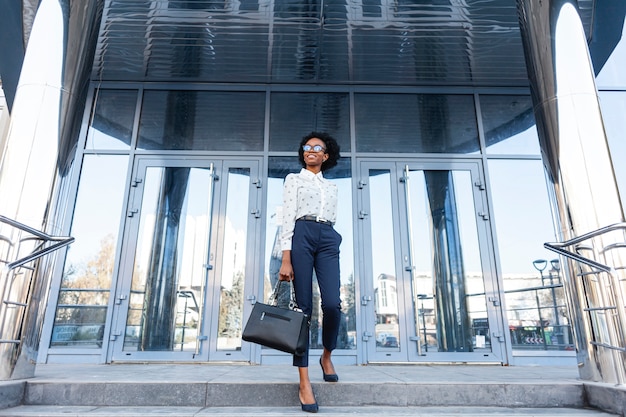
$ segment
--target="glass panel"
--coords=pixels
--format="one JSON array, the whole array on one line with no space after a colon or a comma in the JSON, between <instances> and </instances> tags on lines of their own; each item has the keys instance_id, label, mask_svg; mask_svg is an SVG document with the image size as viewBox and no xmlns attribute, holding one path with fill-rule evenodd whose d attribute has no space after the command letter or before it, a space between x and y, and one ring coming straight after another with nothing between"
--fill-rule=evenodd
<instances>
[{"instance_id":1,"label":"glass panel","mask_svg":"<svg viewBox=\"0 0 626 417\"><path fill-rule=\"evenodd\" d=\"M403 94L355 94L356 143L358 152L423 153L451 153L474 154L479 152L478 134L473 96L469 95Z\"/></svg>"},{"instance_id":2,"label":"glass panel","mask_svg":"<svg viewBox=\"0 0 626 417\"><path fill-rule=\"evenodd\" d=\"M540 155L540 150L534 116L532 100L529 96L501 96L481 95L480 98L482 118L487 152L491 154L521 154Z\"/></svg>"},{"instance_id":3,"label":"glass panel","mask_svg":"<svg viewBox=\"0 0 626 417\"><path fill-rule=\"evenodd\" d=\"M626 207L626 143L623 132L626 132L626 92L600 92L600 100L603 120L604 120L613 166L618 186L623 207ZM622 41L626 50L626 41Z\"/></svg>"},{"instance_id":4,"label":"glass panel","mask_svg":"<svg viewBox=\"0 0 626 417\"><path fill-rule=\"evenodd\" d=\"M422 352L472 352L482 350L491 351L484 285L473 196L473 185L470 171L423 170L409 170L409 191L414 263L415 271L412 286L417 333L421 338Z\"/></svg>"},{"instance_id":5,"label":"glass panel","mask_svg":"<svg viewBox=\"0 0 626 417\"><path fill-rule=\"evenodd\" d=\"M249 168L229 168L227 183L228 191L224 231L223 258L221 270L219 321L217 337L217 350L241 350L241 340L244 300L244 285L246 265L246 248L248 228L248 220L250 215L249 206L250 170Z\"/></svg>"},{"instance_id":6,"label":"glass panel","mask_svg":"<svg viewBox=\"0 0 626 417\"><path fill-rule=\"evenodd\" d=\"M594 67L600 69L598 76L596 78L596 84L603 88L609 88L613 87L622 88L626 85L626 74L623 69L626 65L626 20L624 20L622 15L622 19L616 18L614 22L622 20L623 24L622 28L614 28L618 25L611 25L611 29L604 27L606 43L603 48L599 46L602 42L594 42L592 45L592 51L597 52L592 56L596 56L601 59L607 51L603 49L610 45L609 38L613 40L619 40L605 62L594 62ZM604 6L608 6L602 11L605 13L612 13L607 11L613 4L605 3ZM600 8L604 5L600 2L596 7Z\"/></svg>"},{"instance_id":7,"label":"glass panel","mask_svg":"<svg viewBox=\"0 0 626 417\"><path fill-rule=\"evenodd\" d=\"M265 92L221 92L199 91L145 91L144 96L139 129L138 149L153 150L201 150L224 151L259 151L263 149L265 113Z\"/></svg>"},{"instance_id":8,"label":"glass panel","mask_svg":"<svg viewBox=\"0 0 626 417\"><path fill-rule=\"evenodd\" d=\"M339 332L337 349L356 349L356 319L353 242L350 160L341 158L338 165L324 174L326 178L338 185L340 200L335 228L342 236L340 262L342 310L343 321ZM286 175L291 172L299 172L300 166L296 158L273 157L269 159L269 166L266 229L265 245L266 249L264 287L264 299L267 300L277 280L282 258L279 239L280 233L280 223L279 219L282 208L282 198L283 182ZM314 304L311 322L311 349L322 349L321 332L321 307L317 285L313 284ZM279 298L279 303L284 304L288 299L288 293L282 293Z\"/></svg>"},{"instance_id":9,"label":"glass panel","mask_svg":"<svg viewBox=\"0 0 626 417\"><path fill-rule=\"evenodd\" d=\"M71 231L71 235L76 238L76 243L69 246L65 263L50 346L59 347L101 348L102 343L116 252L128 162L128 156L108 155L104 156L86 155L83 163Z\"/></svg>"},{"instance_id":10,"label":"glass panel","mask_svg":"<svg viewBox=\"0 0 626 417\"><path fill-rule=\"evenodd\" d=\"M124 344L124 350L143 351L194 351L196 347L199 325L201 318L209 239L213 193L213 182L212 169L206 168L172 167L147 167L145 176L140 218Z\"/></svg>"},{"instance_id":11,"label":"glass panel","mask_svg":"<svg viewBox=\"0 0 626 417\"><path fill-rule=\"evenodd\" d=\"M391 193L391 172L387 170L377 170L371 169L369 173L371 223L372 248L372 272L374 299L376 315L375 331L376 347L378 351L400 351L400 339L398 297L398 289L396 273L396 257L394 240L393 211Z\"/></svg>"},{"instance_id":12,"label":"glass panel","mask_svg":"<svg viewBox=\"0 0 626 417\"><path fill-rule=\"evenodd\" d=\"M85 148L93 150L124 150L129 149L132 137L133 124L137 102L137 90L96 90L95 100L96 104L92 124L89 131Z\"/></svg>"},{"instance_id":13,"label":"glass panel","mask_svg":"<svg viewBox=\"0 0 626 417\"><path fill-rule=\"evenodd\" d=\"M489 160L490 183L494 212L495 228L498 238L498 249L513 349L518 350L573 350L573 341L570 329L570 322L565 304L559 263L553 253L543 248L543 242L557 241L551 215L551 211L542 162L538 160Z\"/></svg>"},{"instance_id":14,"label":"glass panel","mask_svg":"<svg viewBox=\"0 0 626 417\"><path fill-rule=\"evenodd\" d=\"M349 97L347 93L272 93L271 98L270 131L270 151L293 151L302 137L312 131L326 132L335 138L341 147L341 151L350 151L349 110Z\"/></svg>"}]
</instances>

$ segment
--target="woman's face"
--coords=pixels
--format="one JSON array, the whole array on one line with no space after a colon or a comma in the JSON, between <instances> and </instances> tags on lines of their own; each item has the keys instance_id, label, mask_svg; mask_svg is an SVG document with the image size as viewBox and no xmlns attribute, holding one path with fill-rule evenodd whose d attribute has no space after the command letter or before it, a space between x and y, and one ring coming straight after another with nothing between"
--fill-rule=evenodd
<instances>
[{"instance_id":1,"label":"woman's face","mask_svg":"<svg viewBox=\"0 0 626 417\"><path fill-rule=\"evenodd\" d=\"M304 161L308 169L312 168L318 171L321 170L321 166L324 161L328 158L326 151L326 145L321 139L317 138L311 138L306 142L305 146L308 145L311 147L309 151L305 150L304 153ZM315 145L323 147L320 151L315 151L314 149Z\"/></svg>"}]
</instances>

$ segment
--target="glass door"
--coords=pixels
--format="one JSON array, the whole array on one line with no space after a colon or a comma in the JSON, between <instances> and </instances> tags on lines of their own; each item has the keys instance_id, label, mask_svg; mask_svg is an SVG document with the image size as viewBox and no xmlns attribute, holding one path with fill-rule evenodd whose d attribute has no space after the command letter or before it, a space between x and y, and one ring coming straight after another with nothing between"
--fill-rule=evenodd
<instances>
[{"instance_id":1,"label":"glass door","mask_svg":"<svg viewBox=\"0 0 626 417\"><path fill-rule=\"evenodd\" d=\"M363 236L362 255L365 276L361 302L365 317L363 338L368 362L411 362L502 361L504 336L500 306L489 241L489 219L481 171L478 163L362 162L360 166L361 178L359 184L361 210L359 214Z\"/></svg>"},{"instance_id":2,"label":"glass door","mask_svg":"<svg viewBox=\"0 0 626 417\"><path fill-rule=\"evenodd\" d=\"M139 158L132 177L124 236L124 245L116 294L110 351L112 361L157 360L189 361L226 360L249 361L249 347L242 347L241 332L249 304L244 302L244 288L251 288L255 285L252 277L258 261L256 257L260 214L258 161L213 160L186 158Z\"/></svg>"}]
</instances>

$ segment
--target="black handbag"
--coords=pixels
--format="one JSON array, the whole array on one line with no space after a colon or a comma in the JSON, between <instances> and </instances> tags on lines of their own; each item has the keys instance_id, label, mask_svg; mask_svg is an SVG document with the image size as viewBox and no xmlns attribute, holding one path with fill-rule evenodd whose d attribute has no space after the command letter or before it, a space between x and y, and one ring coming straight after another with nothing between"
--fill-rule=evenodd
<instances>
[{"instance_id":1,"label":"black handbag","mask_svg":"<svg viewBox=\"0 0 626 417\"><path fill-rule=\"evenodd\" d=\"M307 350L310 320L296 305L293 284L289 283L291 288L289 308L281 308L277 306L278 295L280 286L283 281L278 281L267 304L258 302L254 304L251 314L242 333L243 340L299 356L305 355Z\"/></svg>"}]
</instances>

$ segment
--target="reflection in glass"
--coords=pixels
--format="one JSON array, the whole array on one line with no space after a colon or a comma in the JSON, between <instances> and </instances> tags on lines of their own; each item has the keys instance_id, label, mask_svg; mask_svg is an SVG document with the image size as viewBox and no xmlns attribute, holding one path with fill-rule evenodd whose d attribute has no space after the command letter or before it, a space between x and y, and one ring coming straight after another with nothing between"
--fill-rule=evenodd
<instances>
[{"instance_id":1,"label":"reflection in glass","mask_svg":"<svg viewBox=\"0 0 626 417\"><path fill-rule=\"evenodd\" d=\"M217 350L241 350L241 340L244 300L244 286L246 263L246 248L249 213L249 200L247 191L250 186L250 168L230 168L228 173L227 184L228 188L224 232L223 254L221 272L219 320L217 338Z\"/></svg>"},{"instance_id":2,"label":"reflection in glass","mask_svg":"<svg viewBox=\"0 0 626 417\"><path fill-rule=\"evenodd\" d=\"M302 137L312 131L327 132L335 138L341 147L342 151L346 152L350 151L349 112L349 97L347 93L271 93L270 140L269 146L271 151L292 151Z\"/></svg>"},{"instance_id":3,"label":"reflection in glass","mask_svg":"<svg viewBox=\"0 0 626 417\"><path fill-rule=\"evenodd\" d=\"M203 287L207 258L213 194L213 180L212 169L181 167L147 167L145 176L133 272L124 343L124 350L149 351L195 351L202 311Z\"/></svg>"},{"instance_id":4,"label":"reflection in glass","mask_svg":"<svg viewBox=\"0 0 626 417\"><path fill-rule=\"evenodd\" d=\"M375 313L375 334L377 350L391 351L400 351L400 337L398 299L398 287L396 275L396 258L394 241L393 212L391 193L391 172L387 170L370 170L369 176L371 225L372 247L372 254L371 258L372 264Z\"/></svg>"},{"instance_id":5,"label":"reflection in glass","mask_svg":"<svg viewBox=\"0 0 626 417\"><path fill-rule=\"evenodd\" d=\"M88 135L85 148L93 150L125 150L130 148L135 113L135 109L137 104L137 90L104 90L96 89L94 100L96 104L92 123Z\"/></svg>"},{"instance_id":6,"label":"reflection in glass","mask_svg":"<svg viewBox=\"0 0 626 417\"><path fill-rule=\"evenodd\" d=\"M138 149L149 150L201 150L224 151L259 151L263 149L265 110L265 92L173 91L146 91L144 95L139 128Z\"/></svg>"},{"instance_id":7,"label":"reflection in glass","mask_svg":"<svg viewBox=\"0 0 626 417\"><path fill-rule=\"evenodd\" d=\"M473 154L479 152L479 145L474 100L472 95L410 94L355 94L354 99L356 134L356 144L358 152L423 153L450 153Z\"/></svg>"},{"instance_id":8,"label":"reflection in glass","mask_svg":"<svg viewBox=\"0 0 626 417\"><path fill-rule=\"evenodd\" d=\"M375 332L377 351L401 350L400 340L406 340L402 333L407 330L409 336L417 335L421 344L415 348L419 354L426 355L430 352L460 352L491 351L486 303L473 191L474 187L470 171L426 170L414 169L407 166L401 183L406 191L408 242L411 259L405 258L405 268L411 272L411 295L404 295L403 289L407 287L402 281L406 275L397 276L396 264L399 255L395 252L392 194L394 184L391 170L385 169L369 169L372 252L372 275L375 297L376 319ZM402 322L400 303L402 298L411 303L415 322L409 325L413 329L405 329L398 324Z\"/></svg>"},{"instance_id":9,"label":"reflection in glass","mask_svg":"<svg viewBox=\"0 0 626 417\"><path fill-rule=\"evenodd\" d=\"M571 350L573 346L558 263L550 262L554 257L552 253L543 248L543 243L556 241L543 165L541 160L490 160L488 165L496 231L498 238L498 250L507 309L507 313L512 342L514 350ZM519 172L524 172L523 182L519 178Z\"/></svg>"},{"instance_id":10,"label":"reflection in glass","mask_svg":"<svg viewBox=\"0 0 626 417\"><path fill-rule=\"evenodd\" d=\"M429 351L452 352L470 352L482 349L490 350L490 344L485 295L473 194L473 185L470 171L424 170L410 170L408 183L411 203L410 211L415 259L414 276L412 286L416 324L422 345L422 354Z\"/></svg>"},{"instance_id":11,"label":"reflection in glass","mask_svg":"<svg viewBox=\"0 0 626 417\"><path fill-rule=\"evenodd\" d=\"M480 95L481 112L487 152L491 154L514 154L539 155L540 151L534 116L533 104L530 96L520 96Z\"/></svg>"},{"instance_id":12,"label":"reflection in glass","mask_svg":"<svg viewBox=\"0 0 626 417\"><path fill-rule=\"evenodd\" d=\"M84 158L71 230L71 234L77 241L69 247L65 263L50 346L62 347L99 348L102 344L118 238L118 233L128 161L128 156L108 155L104 156L88 155Z\"/></svg>"},{"instance_id":13,"label":"reflection in glass","mask_svg":"<svg viewBox=\"0 0 626 417\"><path fill-rule=\"evenodd\" d=\"M560 264L558 259L547 260L537 259L533 264L538 273L536 277L526 277L526 279L508 279L505 293L508 319L512 345L514 350L573 350L573 341L569 324L563 284L560 272Z\"/></svg>"},{"instance_id":14,"label":"reflection in glass","mask_svg":"<svg viewBox=\"0 0 626 417\"><path fill-rule=\"evenodd\" d=\"M352 213L350 159L340 159L339 165L323 174L326 178L338 185L340 201L335 229L341 234L343 239L340 248L340 270L342 309L343 320L340 328L337 345L337 349L355 349L356 345L355 282L354 284ZM296 157L285 158L281 157L270 157L269 162L269 170L267 192L266 244L265 273L263 286L264 290L264 299L267 300L278 278L278 273L282 259L279 240L282 208L282 200L283 182L286 175L291 172L299 172L301 168ZM318 286L314 282L313 289L313 311L311 321L311 349L322 349L321 328L321 303ZM283 305L288 299L288 294L281 291L278 302ZM295 147L300 141L294 141ZM287 285L281 288L288 289Z\"/></svg>"}]
</instances>

